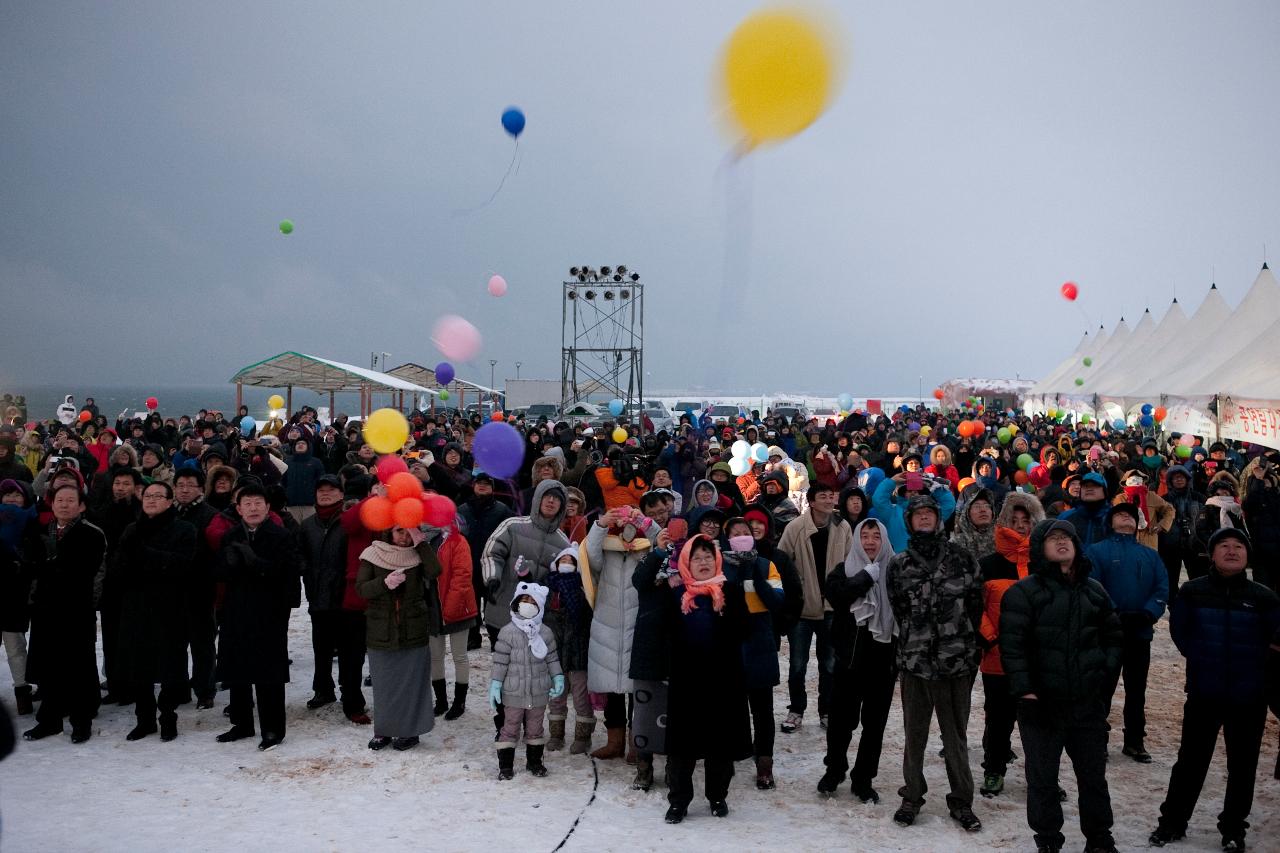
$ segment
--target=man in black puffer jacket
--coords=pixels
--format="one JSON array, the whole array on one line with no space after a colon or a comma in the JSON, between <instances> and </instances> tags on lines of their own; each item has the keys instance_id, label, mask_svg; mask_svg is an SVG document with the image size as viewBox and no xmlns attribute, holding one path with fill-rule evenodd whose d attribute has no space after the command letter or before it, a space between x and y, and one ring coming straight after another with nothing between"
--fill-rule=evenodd
<instances>
[{"instance_id":1,"label":"man in black puffer jacket","mask_svg":"<svg viewBox=\"0 0 1280 853\"><path fill-rule=\"evenodd\" d=\"M1228 776L1224 806L1217 822L1225 850L1244 850L1247 817L1251 809L1258 758L1267 715L1267 660L1270 644L1280 628L1280 597L1264 586L1248 580L1244 573L1252 554L1248 536L1237 528L1220 528L1209 540L1210 573L1183 585L1171 614L1171 636L1186 660L1186 700L1177 762L1173 767L1158 826L1149 839L1155 847L1183 838L1213 757L1220 729L1228 746L1227 770Z\"/></svg>"},{"instance_id":2,"label":"man in black puffer jacket","mask_svg":"<svg viewBox=\"0 0 1280 853\"><path fill-rule=\"evenodd\" d=\"M1106 778L1108 715L1124 646L1120 621L1104 588L1089 576L1093 568L1072 525L1060 519L1041 521L1030 535L1029 575L1008 589L1001 600L1000 641L1002 662L1013 696L1018 697L1018 723L1025 752L1028 822L1040 851L1060 851L1065 843L1062 810L1058 792L1059 765L1064 748L1072 762L1080 786L1080 819L1088 853L1116 851L1111 833L1113 818Z\"/></svg>"}]
</instances>

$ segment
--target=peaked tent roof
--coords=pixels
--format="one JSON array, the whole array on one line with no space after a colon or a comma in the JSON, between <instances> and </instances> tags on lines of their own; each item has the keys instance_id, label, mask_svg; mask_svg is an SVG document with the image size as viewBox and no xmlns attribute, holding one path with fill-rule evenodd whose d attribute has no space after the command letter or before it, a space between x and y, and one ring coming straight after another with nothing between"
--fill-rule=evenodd
<instances>
[{"instance_id":1,"label":"peaked tent roof","mask_svg":"<svg viewBox=\"0 0 1280 853\"><path fill-rule=\"evenodd\" d=\"M1074 376L1074 372L1083 357L1096 355L1105 345L1109 337L1105 327L1100 326L1097 334L1090 339L1086 346L1071 358L1061 364L1058 369L1043 379L1032 389L1031 394L1037 396L1050 395L1058 392L1058 388L1068 374Z\"/></svg>"},{"instance_id":2,"label":"peaked tent roof","mask_svg":"<svg viewBox=\"0 0 1280 853\"><path fill-rule=\"evenodd\" d=\"M1104 363L1115 353L1124 347L1130 336L1130 330L1123 317L1102 345L1089 354L1096 366ZM1066 395L1083 393L1083 388L1074 385L1074 379L1082 376L1082 371L1092 368L1084 368L1082 361L1078 361L1060 377L1056 377L1054 383L1046 389L1047 393Z\"/></svg>"},{"instance_id":3,"label":"peaked tent roof","mask_svg":"<svg viewBox=\"0 0 1280 853\"><path fill-rule=\"evenodd\" d=\"M1119 347L1095 359L1090 367L1082 367L1078 375L1085 380L1084 385L1077 388L1075 393L1092 396L1097 393L1100 379L1105 378L1106 372L1117 365L1125 363L1136 353L1141 353L1157 327L1149 308L1144 311L1139 322Z\"/></svg>"},{"instance_id":4,"label":"peaked tent roof","mask_svg":"<svg viewBox=\"0 0 1280 853\"><path fill-rule=\"evenodd\" d=\"M1080 341L1069 356L1045 374L1045 378L1036 383L1028 393L1037 395L1043 393L1042 386L1049 379L1066 370L1083 358L1092 341L1086 329Z\"/></svg>"},{"instance_id":5,"label":"peaked tent roof","mask_svg":"<svg viewBox=\"0 0 1280 853\"><path fill-rule=\"evenodd\" d=\"M378 391L404 391L434 394L438 393L431 389L392 375L295 351L286 351L241 369L228 381L247 385L282 388L291 386L319 392L357 392L363 389Z\"/></svg>"},{"instance_id":6,"label":"peaked tent roof","mask_svg":"<svg viewBox=\"0 0 1280 853\"><path fill-rule=\"evenodd\" d=\"M1142 378L1134 378L1139 374L1145 375L1147 369L1147 359L1150 353L1157 351L1182 334L1188 318L1175 298L1162 319L1143 341L1136 340L1136 331L1128 347L1088 382L1085 387L1098 395L1122 395L1133 387Z\"/></svg>"},{"instance_id":7,"label":"peaked tent roof","mask_svg":"<svg viewBox=\"0 0 1280 853\"><path fill-rule=\"evenodd\" d=\"M1184 327L1183 333L1172 337L1161 347L1146 354L1142 360L1131 361L1131 367L1115 384L1120 388L1118 395L1137 398L1176 392L1159 389L1151 393L1144 390L1147 385L1168 375L1169 369L1181 361L1185 353L1199 351L1204 345L1204 333L1215 328L1232 313L1216 286L1212 285L1204 299ZM1168 383L1157 381L1157 385Z\"/></svg>"},{"instance_id":8,"label":"peaked tent roof","mask_svg":"<svg viewBox=\"0 0 1280 853\"><path fill-rule=\"evenodd\" d=\"M1162 386L1164 393L1186 396L1212 394L1221 392L1248 396L1236 388L1236 382L1247 367L1269 363L1274 373L1280 371L1280 284L1265 263L1250 289L1234 312L1205 334L1203 346L1188 351L1179 364L1148 387Z\"/></svg>"}]
</instances>

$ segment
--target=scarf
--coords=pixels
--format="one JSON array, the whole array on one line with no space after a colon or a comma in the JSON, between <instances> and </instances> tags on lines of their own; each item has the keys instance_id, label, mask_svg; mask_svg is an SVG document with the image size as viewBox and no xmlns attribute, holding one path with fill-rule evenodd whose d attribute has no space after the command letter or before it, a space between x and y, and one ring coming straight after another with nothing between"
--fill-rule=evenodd
<instances>
[{"instance_id":1,"label":"scarf","mask_svg":"<svg viewBox=\"0 0 1280 853\"><path fill-rule=\"evenodd\" d=\"M1241 514L1241 508L1236 498L1229 496L1216 495L1206 498L1205 505L1217 507L1220 511L1219 516L1219 528L1232 528L1236 526L1231 516Z\"/></svg>"},{"instance_id":2,"label":"scarf","mask_svg":"<svg viewBox=\"0 0 1280 853\"><path fill-rule=\"evenodd\" d=\"M996 552L1009 561L1016 565L1019 579L1025 578L1029 572L1030 542L1029 536L1021 536L1011 528L1000 526L996 526L995 541Z\"/></svg>"},{"instance_id":3,"label":"scarf","mask_svg":"<svg viewBox=\"0 0 1280 853\"><path fill-rule=\"evenodd\" d=\"M339 501L335 503L327 506L321 506L317 504L315 507L315 515L322 521L327 522L343 512L343 502Z\"/></svg>"},{"instance_id":4,"label":"scarf","mask_svg":"<svg viewBox=\"0 0 1280 853\"><path fill-rule=\"evenodd\" d=\"M1139 518L1139 530L1147 529L1150 519L1150 515L1148 507L1147 496L1149 491L1147 486L1124 486L1124 492L1130 503L1137 505L1140 509Z\"/></svg>"},{"instance_id":5,"label":"scarf","mask_svg":"<svg viewBox=\"0 0 1280 853\"><path fill-rule=\"evenodd\" d=\"M909 550L915 553L925 561L931 563L939 557L946 537L942 531L932 531L927 533L919 532L910 532L908 545Z\"/></svg>"},{"instance_id":6,"label":"scarf","mask_svg":"<svg viewBox=\"0 0 1280 853\"><path fill-rule=\"evenodd\" d=\"M420 564L421 560L415 548L411 546L399 546L380 540L376 540L360 554L360 559L368 562L377 567L391 571L411 568Z\"/></svg>"},{"instance_id":7,"label":"scarf","mask_svg":"<svg viewBox=\"0 0 1280 853\"><path fill-rule=\"evenodd\" d=\"M540 632L541 624L541 613L532 619L527 619L514 613L511 618L511 623L524 633L528 639L530 649L535 658L544 660L548 652L548 647Z\"/></svg>"},{"instance_id":8,"label":"scarf","mask_svg":"<svg viewBox=\"0 0 1280 853\"><path fill-rule=\"evenodd\" d=\"M858 524L854 531L851 548L844 560L844 571L848 578L872 564L878 565L880 570L879 576L869 591L851 606L850 611L858 625L868 628L876 642L889 644L899 632L892 610L887 587L888 564L894 553L886 527L876 519L866 519ZM863 525L874 524L880 529L881 547L875 560L869 558L860 544L860 533Z\"/></svg>"},{"instance_id":9,"label":"scarf","mask_svg":"<svg viewBox=\"0 0 1280 853\"><path fill-rule=\"evenodd\" d=\"M701 595L710 595L713 609L717 613L722 611L724 604L723 585L726 581L722 568L722 558L718 548L715 549L716 575L705 581L694 581L690 566L690 555L694 544L700 539L715 543L703 534L696 534L689 538L682 549L678 562L678 571L684 587L681 603L681 612L688 615L696 606L696 598Z\"/></svg>"}]
</instances>

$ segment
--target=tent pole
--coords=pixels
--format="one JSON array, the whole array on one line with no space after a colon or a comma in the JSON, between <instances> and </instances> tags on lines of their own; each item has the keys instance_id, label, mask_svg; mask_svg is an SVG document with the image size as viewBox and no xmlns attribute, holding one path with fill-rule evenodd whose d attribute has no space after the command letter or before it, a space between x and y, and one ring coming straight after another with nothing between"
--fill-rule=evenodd
<instances>
[{"instance_id":1,"label":"tent pole","mask_svg":"<svg viewBox=\"0 0 1280 853\"><path fill-rule=\"evenodd\" d=\"M286 409L286 420L291 416L294 410L293 409L292 401L293 385L287 386Z\"/></svg>"},{"instance_id":2,"label":"tent pole","mask_svg":"<svg viewBox=\"0 0 1280 853\"><path fill-rule=\"evenodd\" d=\"M243 405L243 383L238 381L236 384L236 410L238 415L240 409Z\"/></svg>"},{"instance_id":3,"label":"tent pole","mask_svg":"<svg viewBox=\"0 0 1280 853\"><path fill-rule=\"evenodd\" d=\"M335 409L335 394L332 389L329 393L329 409L330 422L331 424L336 414Z\"/></svg>"}]
</instances>

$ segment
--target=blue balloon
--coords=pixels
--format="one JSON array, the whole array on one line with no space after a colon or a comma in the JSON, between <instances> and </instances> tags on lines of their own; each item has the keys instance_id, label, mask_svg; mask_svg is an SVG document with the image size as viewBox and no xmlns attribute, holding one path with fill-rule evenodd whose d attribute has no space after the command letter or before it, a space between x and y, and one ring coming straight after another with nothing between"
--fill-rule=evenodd
<instances>
[{"instance_id":1,"label":"blue balloon","mask_svg":"<svg viewBox=\"0 0 1280 853\"><path fill-rule=\"evenodd\" d=\"M853 397L849 394L840 394L837 400L838 405L841 411L851 411L853 404Z\"/></svg>"},{"instance_id":2,"label":"blue balloon","mask_svg":"<svg viewBox=\"0 0 1280 853\"><path fill-rule=\"evenodd\" d=\"M517 107L512 106L507 108L502 114L501 120L505 131L514 138L518 138L525 126L526 121L524 113Z\"/></svg>"},{"instance_id":3,"label":"blue balloon","mask_svg":"<svg viewBox=\"0 0 1280 853\"><path fill-rule=\"evenodd\" d=\"M1120 418L1116 418L1112 423L1113 429L1121 431L1126 428L1126 423L1124 419Z\"/></svg>"},{"instance_id":4,"label":"blue balloon","mask_svg":"<svg viewBox=\"0 0 1280 853\"><path fill-rule=\"evenodd\" d=\"M435 373L436 381L442 385L447 385L453 381L455 377L455 370L451 364L447 362L441 362L435 368Z\"/></svg>"},{"instance_id":5,"label":"blue balloon","mask_svg":"<svg viewBox=\"0 0 1280 853\"><path fill-rule=\"evenodd\" d=\"M613 399L608 404L608 410L611 415L615 417L620 417L625 408L624 402L620 399Z\"/></svg>"},{"instance_id":6,"label":"blue balloon","mask_svg":"<svg viewBox=\"0 0 1280 853\"><path fill-rule=\"evenodd\" d=\"M1152 415L1148 414L1143 414L1140 420L1141 425L1145 428L1151 428L1154 424L1154 419Z\"/></svg>"},{"instance_id":7,"label":"blue balloon","mask_svg":"<svg viewBox=\"0 0 1280 853\"><path fill-rule=\"evenodd\" d=\"M255 419L250 416L246 415L239 421L239 427L242 434L246 438L252 435L257 425Z\"/></svg>"},{"instance_id":8,"label":"blue balloon","mask_svg":"<svg viewBox=\"0 0 1280 853\"><path fill-rule=\"evenodd\" d=\"M908 405L904 404L899 407L899 411L904 414L905 414L911 411L911 409Z\"/></svg>"},{"instance_id":9,"label":"blue balloon","mask_svg":"<svg viewBox=\"0 0 1280 853\"><path fill-rule=\"evenodd\" d=\"M1153 406L1149 403L1142 405L1141 410L1141 415L1151 415L1153 411Z\"/></svg>"}]
</instances>

